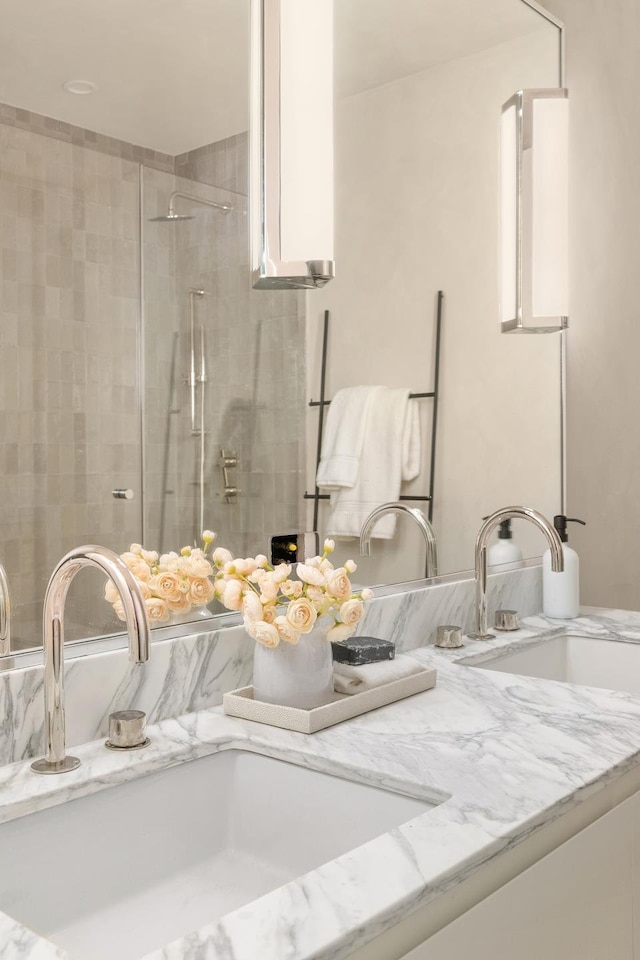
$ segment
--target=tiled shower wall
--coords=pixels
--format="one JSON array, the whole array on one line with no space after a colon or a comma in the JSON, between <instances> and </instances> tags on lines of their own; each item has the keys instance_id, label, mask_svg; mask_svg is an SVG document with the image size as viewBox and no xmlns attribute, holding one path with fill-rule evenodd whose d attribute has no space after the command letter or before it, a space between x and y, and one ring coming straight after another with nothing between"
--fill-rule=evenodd
<instances>
[{"instance_id":1,"label":"tiled shower wall","mask_svg":"<svg viewBox=\"0 0 640 960\"><path fill-rule=\"evenodd\" d=\"M2 280L0 377L2 394L0 532L0 557L8 572L12 592L15 637L28 643L39 628L41 603L46 582L56 561L72 546L93 541L118 549L130 531L140 531L140 500L129 503L112 499L112 488L129 485L140 470L140 437L136 392L138 178L138 163L0 123L0 246L2 250ZM89 574L72 589L77 602L69 604L69 635L97 619L100 625L112 622L96 604L81 603Z\"/></svg>"},{"instance_id":2,"label":"tiled shower wall","mask_svg":"<svg viewBox=\"0 0 640 960\"><path fill-rule=\"evenodd\" d=\"M42 597L51 570L65 551L83 542L98 542L119 551L142 537L143 502L147 543L167 550L192 540L196 499L194 445L189 423L188 389L182 381L188 367L188 288L202 285L208 294L201 303L210 380L207 385L206 525L218 530L220 540L241 553L266 549L268 534L300 526L302 515L302 411L304 400L302 301L296 294L250 290L246 218L246 137L240 136L173 159L147 151L152 168L143 167L145 228L143 256L146 338L144 354L145 474L142 479L138 366L140 153L141 149L71 127L0 105L0 307L2 420L0 430L0 557L11 581L16 647L39 642ZM102 577L87 570L71 588L66 638L111 631L119 625L102 599ZM198 206L195 219L176 225L145 222L165 209L170 192L177 188L234 204L234 214L220 215ZM224 504L219 456L220 445L238 449L240 495L236 504ZM113 500L111 490L131 486L135 500ZM168 160L191 179L178 178L167 170ZM217 177L226 189L211 189Z\"/></svg>"}]
</instances>

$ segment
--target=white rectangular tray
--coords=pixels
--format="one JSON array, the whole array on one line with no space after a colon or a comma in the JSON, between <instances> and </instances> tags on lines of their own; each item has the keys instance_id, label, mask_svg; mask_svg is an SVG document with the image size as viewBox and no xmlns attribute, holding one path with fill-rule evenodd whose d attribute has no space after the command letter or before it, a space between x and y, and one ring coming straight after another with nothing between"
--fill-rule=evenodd
<instances>
[{"instance_id":1,"label":"white rectangular tray","mask_svg":"<svg viewBox=\"0 0 640 960\"><path fill-rule=\"evenodd\" d=\"M425 667L420 673L392 681L367 691L350 695L335 693L333 701L325 705L308 710L267 703L253 699L253 687L249 686L225 693L223 697L223 706L225 714L308 734L313 733L346 720L429 689L436 685L437 669Z\"/></svg>"}]
</instances>

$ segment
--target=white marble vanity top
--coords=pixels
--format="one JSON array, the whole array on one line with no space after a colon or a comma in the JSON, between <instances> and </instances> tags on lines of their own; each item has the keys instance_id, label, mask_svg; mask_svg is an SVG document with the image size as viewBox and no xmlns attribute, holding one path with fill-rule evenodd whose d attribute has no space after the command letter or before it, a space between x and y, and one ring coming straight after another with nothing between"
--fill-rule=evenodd
<instances>
[{"instance_id":1,"label":"white marble vanity top","mask_svg":"<svg viewBox=\"0 0 640 960\"><path fill-rule=\"evenodd\" d=\"M580 619L564 623L529 617L523 630L486 643L466 641L463 649L442 651L430 647L411 650L411 655L438 668L437 688L311 736L224 717L219 707L168 720L150 727L151 746L142 752L124 755L108 752L99 741L73 749L83 762L78 770L60 777L36 777L24 761L0 768L0 821L8 820L168 766L230 748L250 750L342 776L444 802L415 820L358 848L148 956L152 960L339 960L373 938L568 810L634 767L640 757L640 700L629 695L474 669L455 662L502 647L520 646L570 626L571 632L640 643L640 614L590 609ZM60 960L64 953L0 913L0 955L21 960Z\"/></svg>"}]
</instances>

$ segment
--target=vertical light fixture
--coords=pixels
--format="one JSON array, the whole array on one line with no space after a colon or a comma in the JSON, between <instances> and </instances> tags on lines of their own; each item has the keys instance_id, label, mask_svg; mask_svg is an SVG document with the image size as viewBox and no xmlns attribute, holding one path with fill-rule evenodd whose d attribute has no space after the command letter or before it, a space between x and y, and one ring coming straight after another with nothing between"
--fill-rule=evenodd
<instances>
[{"instance_id":1,"label":"vertical light fixture","mask_svg":"<svg viewBox=\"0 0 640 960\"><path fill-rule=\"evenodd\" d=\"M569 112L568 91L562 87L519 91L502 108L501 131L500 279L501 327L504 333L547 333L567 329L569 310L568 267L568 122Z\"/></svg>"},{"instance_id":2,"label":"vertical light fixture","mask_svg":"<svg viewBox=\"0 0 640 960\"><path fill-rule=\"evenodd\" d=\"M322 286L334 276L333 243L334 236L333 139L333 0L252 0L250 130L250 188L251 256L254 287L294 289Z\"/></svg>"}]
</instances>

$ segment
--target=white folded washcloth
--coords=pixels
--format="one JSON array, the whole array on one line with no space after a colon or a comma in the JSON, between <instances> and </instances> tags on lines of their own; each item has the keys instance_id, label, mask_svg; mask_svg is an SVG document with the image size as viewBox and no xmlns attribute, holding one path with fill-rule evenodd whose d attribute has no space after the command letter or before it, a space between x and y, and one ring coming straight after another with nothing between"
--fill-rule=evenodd
<instances>
[{"instance_id":1,"label":"white folded washcloth","mask_svg":"<svg viewBox=\"0 0 640 960\"><path fill-rule=\"evenodd\" d=\"M395 388L375 387L366 411L366 419L357 475L353 483L345 484L331 492L331 511L327 524L327 535L338 537L358 537L365 520L374 509L384 503L399 500L402 481L411 481L419 475L421 458L420 430L418 404L410 399L408 388ZM393 539L397 516L391 514L382 518L373 528L372 537L378 539Z\"/></svg>"},{"instance_id":2,"label":"white folded washcloth","mask_svg":"<svg viewBox=\"0 0 640 960\"><path fill-rule=\"evenodd\" d=\"M319 488L331 491L354 486L358 476L369 407L373 397L380 391L385 391L384 387L357 386L343 389L337 391L329 407L324 431L320 462L317 470L316 483Z\"/></svg>"},{"instance_id":3,"label":"white folded washcloth","mask_svg":"<svg viewBox=\"0 0 640 960\"><path fill-rule=\"evenodd\" d=\"M421 672L425 669L423 665L411 657L404 655L398 655L394 659L356 666L337 662L333 663L334 675L334 688L336 692L344 694L354 694L373 689L377 687Z\"/></svg>"}]
</instances>

